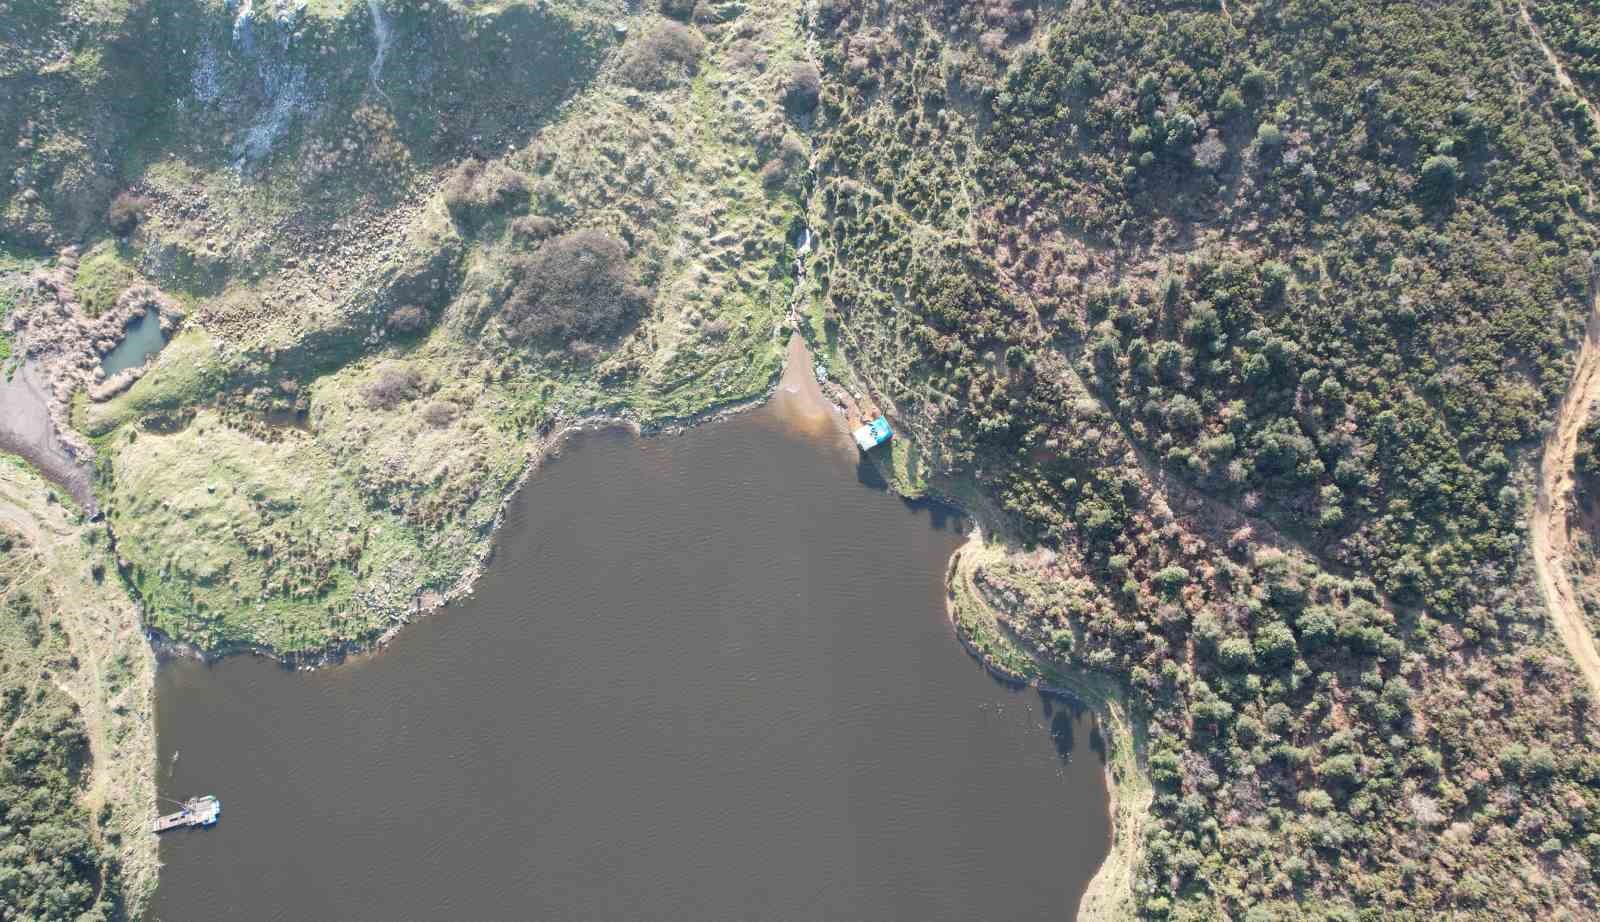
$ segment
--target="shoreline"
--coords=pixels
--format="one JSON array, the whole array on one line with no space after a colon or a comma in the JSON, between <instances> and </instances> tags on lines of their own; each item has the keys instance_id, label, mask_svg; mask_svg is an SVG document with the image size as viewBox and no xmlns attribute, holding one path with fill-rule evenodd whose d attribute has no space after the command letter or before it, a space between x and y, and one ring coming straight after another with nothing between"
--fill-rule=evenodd
<instances>
[{"instance_id":1,"label":"shoreline","mask_svg":"<svg viewBox=\"0 0 1600 922\"><path fill-rule=\"evenodd\" d=\"M1071 701L1090 709L1109 746L1103 773L1108 797L1110 848L1080 899L1077 918L1090 922L1124 918L1131 915L1133 874L1138 863L1142 815L1148 810L1149 782L1130 786L1128 782L1146 777L1138 736L1130 722L1125 703L1087 677L1081 686L1068 681L1059 683L1045 673L1058 671L1052 664L1034 663L1039 672L1030 676L1005 664L981 645L959 610L963 601L982 610L997 632L1005 632L1003 623L971 583L968 567L975 549L982 549L983 526L978 515L953 497L937 492L915 497L903 495L889 479L888 490L908 501L938 504L973 522L973 533L952 554L946 568L946 618L960 647L992 678L1016 690L1029 689ZM628 415L601 413L559 421L530 448L523 467L501 501L487 533L488 543L480 557L447 590L423 589L414 594L410 614L367 641L348 641L309 653L282 653L266 646L242 645L207 651L148 627L142 631L157 663L186 658L210 664L239 654L269 658L288 671L313 671L379 653L415 620L472 594L496 551L493 540L504 524L508 509L546 460L559 454L565 440L576 433L625 428L635 437L680 436L700 427L771 405L782 395L793 394L816 412L795 422L815 422L825 414L830 424L839 424L842 409L825 395L814 380L810 347L796 331L784 366L761 395L710 407L700 413L644 423ZM1013 639L1001 640L1029 656ZM805 383L792 381L791 375L803 375ZM805 361L796 361L797 348Z\"/></svg>"},{"instance_id":2,"label":"shoreline","mask_svg":"<svg viewBox=\"0 0 1600 922\"><path fill-rule=\"evenodd\" d=\"M700 413L644 422L628 415L601 413L559 421L548 433L537 436L518 474L497 507L495 516L484 535L488 543L480 557L464 569L454 584L443 590L424 588L414 593L408 615L370 639L345 641L312 651L285 653L260 644L227 645L207 651L187 642L176 640L155 628L143 627L144 635L158 662L185 659L210 664L235 656L248 655L271 659L290 671L310 671L340 665L359 657L379 653L411 623L455 601L470 597L495 551L493 539L503 526L507 512L531 477L558 451L566 438L576 433L622 428L639 438L671 437L766 406L778 391L789 368L788 362L759 396L714 404ZM130 584L129 594L137 598Z\"/></svg>"},{"instance_id":3,"label":"shoreline","mask_svg":"<svg viewBox=\"0 0 1600 922\"><path fill-rule=\"evenodd\" d=\"M1085 675L1076 683L1053 664L1040 661L1011 635L1007 626L973 583L971 571L976 554L985 550L981 528L975 526L967 541L952 554L946 573L946 616L953 633L965 652L996 680L1016 690L1030 689L1070 700L1091 709L1108 745L1103 774L1108 795L1109 845L1106 855L1081 896L1076 917L1081 922L1111 922L1135 916L1133 885L1142 849L1143 818L1147 815L1153 793L1149 783L1141 733L1133 723L1126 701L1116 689L1102 686L1096 677ZM977 616L986 619L996 634L993 642L1010 646L1039 671L1031 676L1004 663L981 644L979 632L984 625L968 623L961 612L964 605L977 608Z\"/></svg>"}]
</instances>

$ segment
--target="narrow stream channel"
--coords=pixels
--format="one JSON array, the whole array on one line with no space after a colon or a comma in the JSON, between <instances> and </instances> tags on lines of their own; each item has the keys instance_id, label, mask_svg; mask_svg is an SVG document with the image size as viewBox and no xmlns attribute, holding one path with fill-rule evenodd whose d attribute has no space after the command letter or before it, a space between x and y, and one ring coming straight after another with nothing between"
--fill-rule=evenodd
<instances>
[{"instance_id":1,"label":"narrow stream channel","mask_svg":"<svg viewBox=\"0 0 1600 922\"><path fill-rule=\"evenodd\" d=\"M943 607L942 573L967 523L938 509L916 508L857 481L857 455L846 434L796 388L757 411L680 436L640 440L622 432L580 434L517 498L476 596L412 625L387 649L336 668L296 675L259 659L164 664L156 691L163 797L217 793L225 807L218 827L166 835L153 919L192 920L1068 919L1108 847L1107 796L1092 718L1063 703L1000 687L954 641Z\"/></svg>"}]
</instances>

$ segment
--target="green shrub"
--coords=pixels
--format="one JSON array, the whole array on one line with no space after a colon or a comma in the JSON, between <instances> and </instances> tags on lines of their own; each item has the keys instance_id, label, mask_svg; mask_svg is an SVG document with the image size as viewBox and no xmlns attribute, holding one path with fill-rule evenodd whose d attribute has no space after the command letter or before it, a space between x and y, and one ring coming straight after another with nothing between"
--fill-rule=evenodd
<instances>
[{"instance_id":1,"label":"green shrub","mask_svg":"<svg viewBox=\"0 0 1600 922\"><path fill-rule=\"evenodd\" d=\"M1418 190L1425 200L1436 203L1447 202L1453 198L1459 178L1460 163L1455 157L1441 154L1436 154L1425 161L1422 166Z\"/></svg>"}]
</instances>

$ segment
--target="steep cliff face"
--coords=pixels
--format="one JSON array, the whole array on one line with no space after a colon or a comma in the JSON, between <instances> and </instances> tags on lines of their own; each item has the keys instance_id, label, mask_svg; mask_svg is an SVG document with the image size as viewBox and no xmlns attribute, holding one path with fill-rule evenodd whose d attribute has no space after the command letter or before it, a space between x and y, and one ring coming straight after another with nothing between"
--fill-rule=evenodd
<instances>
[{"instance_id":1,"label":"steep cliff face","mask_svg":"<svg viewBox=\"0 0 1600 922\"><path fill-rule=\"evenodd\" d=\"M96 232L114 195L159 163L175 160L202 171L226 167L257 180L270 178L305 196L342 198L359 191L392 196L414 178L410 171L526 142L560 102L594 76L610 33L601 18L624 13L620 4L511 4L465 7L444 3L398 5L392 12L379 2L319 4L242 0L223 4L202 0L121 0L109 3L7 3L0 43L8 60L0 74L0 170L10 180L0 192L0 239L13 247L59 246ZM349 130L353 123L380 137L366 137L367 189L351 190Z\"/></svg>"}]
</instances>

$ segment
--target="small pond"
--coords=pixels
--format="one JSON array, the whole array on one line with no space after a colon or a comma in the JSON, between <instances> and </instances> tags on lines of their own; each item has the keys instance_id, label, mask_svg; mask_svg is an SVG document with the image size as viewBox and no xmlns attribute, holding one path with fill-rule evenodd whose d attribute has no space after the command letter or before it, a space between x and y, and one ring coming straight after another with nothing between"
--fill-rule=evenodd
<instances>
[{"instance_id":1,"label":"small pond","mask_svg":"<svg viewBox=\"0 0 1600 922\"><path fill-rule=\"evenodd\" d=\"M165 344L165 338L161 328L158 309L150 308L143 316L133 321L128 327L122 341L102 359L102 367L108 378L128 369L140 366L152 354L160 350Z\"/></svg>"}]
</instances>

